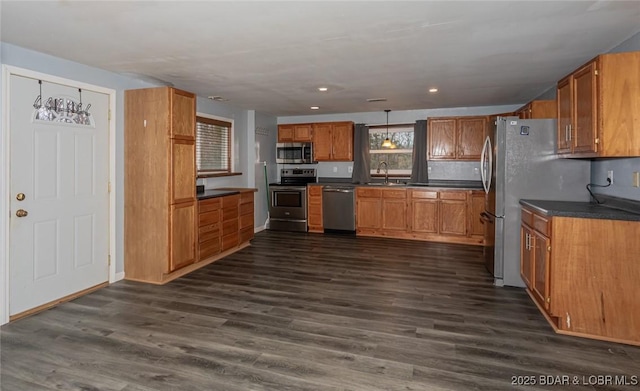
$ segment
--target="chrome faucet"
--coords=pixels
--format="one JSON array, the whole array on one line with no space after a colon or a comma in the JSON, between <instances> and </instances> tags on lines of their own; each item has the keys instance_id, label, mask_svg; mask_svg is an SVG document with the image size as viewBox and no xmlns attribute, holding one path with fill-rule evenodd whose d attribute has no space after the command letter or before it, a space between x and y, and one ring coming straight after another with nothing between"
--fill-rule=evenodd
<instances>
[{"instance_id":1,"label":"chrome faucet","mask_svg":"<svg viewBox=\"0 0 640 391\"><path fill-rule=\"evenodd\" d=\"M377 171L378 175L380 172L381 167L384 163L385 169L385 178L384 183L387 184L388 182L388 163L385 161L381 161L378 166Z\"/></svg>"}]
</instances>

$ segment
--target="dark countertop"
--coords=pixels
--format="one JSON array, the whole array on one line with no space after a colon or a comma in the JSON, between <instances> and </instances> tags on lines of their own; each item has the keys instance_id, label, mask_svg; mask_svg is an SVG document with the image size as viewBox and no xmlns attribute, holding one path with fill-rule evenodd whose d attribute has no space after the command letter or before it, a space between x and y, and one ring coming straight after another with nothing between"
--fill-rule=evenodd
<instances>
[{"instance_id":1,"label":"dark countertop","mask_svg":"<svg viewBox=\"0 0 640 391\"><path fill-rule=\"evenodd\" d=\"M208 189L203 192L201 192L197 193L196 196L198 200L208 199L213 198L236 194L240 194L240 191L236 190L224 190L212 189Z\"/></svg>"},{"instance_id":2,"label":"dark countertop","mask_svg":"<svg viewBox=\"0 0 640 391\"><path fill-rule=\"evenodd\" d=\"M534 210L547 216L552 216L582 218L615 220L636 221L640 221L640 213L633 213L629 211L614 208L604 205L595 203L587 202L559 201L539 200L520 200L520 204Z\"/></svg>"},{"instance_id":3,"label":"dark countertop","mask_svg":"<svg viewBox=\"0 0 640 391\"><path fill-rule=\"evenodd\" d=\"M375 181L371 183L363 184L355 184L343 181L310 183L309 185L353 187L365 187L388 188L418 188L447 189L470 190L482 190L483 188L481 181L468 181L446 180L431 180L425 183L403 183L402 180L399 184L394 181L390 181L392 185L385 185L379 181Z\"/></svg>"}]
</instances>

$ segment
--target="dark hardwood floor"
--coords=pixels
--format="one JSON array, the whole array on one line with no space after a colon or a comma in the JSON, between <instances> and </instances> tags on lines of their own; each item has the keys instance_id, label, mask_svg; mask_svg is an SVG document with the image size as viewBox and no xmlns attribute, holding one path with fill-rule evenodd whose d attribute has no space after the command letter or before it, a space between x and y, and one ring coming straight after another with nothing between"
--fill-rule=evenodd
<instances>
[{"instance_id":1,"label":"dark hardwood floor","mask_svg":"<svg viewBox=\"0 0 640 391\"><path fill-rule=\"evenodd\" d=\"M1 390L222 390L237 391L260 390L562 390L566 389L593 390L640 389L640 386L604 385L592 376L626 376L631 383L640 373L640 348L555 334L523 290L510 288L495 288L482 263L480 247L330 235L282 233L267 231L257 234L252 246L173 282L160 286L122 281L68 303L1 327ZM553 378L554 386L540 385L540 376L567 376L578 385L560 385L561 378ZM535 379L536 385L523 385L526 380Z\"/></svg>"}]
</instances>

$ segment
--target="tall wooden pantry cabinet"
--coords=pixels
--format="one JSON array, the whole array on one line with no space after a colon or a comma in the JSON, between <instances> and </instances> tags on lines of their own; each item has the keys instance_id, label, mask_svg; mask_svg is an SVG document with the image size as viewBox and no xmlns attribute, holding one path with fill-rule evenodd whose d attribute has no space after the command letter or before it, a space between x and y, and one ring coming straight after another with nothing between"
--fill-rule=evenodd
<instances>
[{"instance_id":1,"label":"tall wooden pantry cabinet","mask_svg":"<svg viewBox=\"0 0 640 391\"><path fill-rule=\"evenodd\" d=\"M169 87L162 87L125 91L125 204L124 216L125 279L157 283L162 283L171 277L171 273L196 261L197 223L195 149L195 108L196 102L194 94Z\"/></svg>"}]
</instances>

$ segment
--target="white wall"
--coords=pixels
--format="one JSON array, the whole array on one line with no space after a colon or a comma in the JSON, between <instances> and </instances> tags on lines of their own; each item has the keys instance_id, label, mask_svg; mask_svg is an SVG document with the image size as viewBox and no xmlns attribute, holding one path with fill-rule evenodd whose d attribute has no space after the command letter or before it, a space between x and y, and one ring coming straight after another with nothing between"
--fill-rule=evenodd
<instances>
[{"instance_id":1,"label":"white wall","mask_svg":"<svg viewBox=\"0 0 640 391\"><path fill-rule=\"evenodd\" d=\"M124 165L124 91L130 89L154 87L152 83L127 77L97 68L0 42L0 63L18 67L116 90L116 113L112 117L116 124L116 181L115 185L116 193L116 273L122 272L124 267ZM240 109L204 98L197 97L197 111L234 120L234 164L236 171L243 172L241 176L207 179L207 187L220 187L231 186L252 187L255 181L254 166L255 155L253 153L254 129L248 127L249 118L253 116L248 110ZM8 186L3 182L0 186L0 205L4 205ZM7 244L3 242L6 232L0 232L0 256L4 256ZM0 108L2 103L0 93Z\"/></svg>"},{"instance_id":2,"label":"white wall","mask_svg":"<svg viewBox=\"0 0 640 391\"><path fill-rule=\"evenodd\" d=\"M268 216L267 187L266 183L272 183L277 181L277 167L275 161L275 149L277 138L277 121L276 117L264 114L256 113L255 118L255 159L254 163L255 171L255 186L258 190L255 196L255 210L254 223L256 228L263 228L267 221ZM265 161L266 163L266 180L265 177Z\"/></svg>"}]
</instances>

